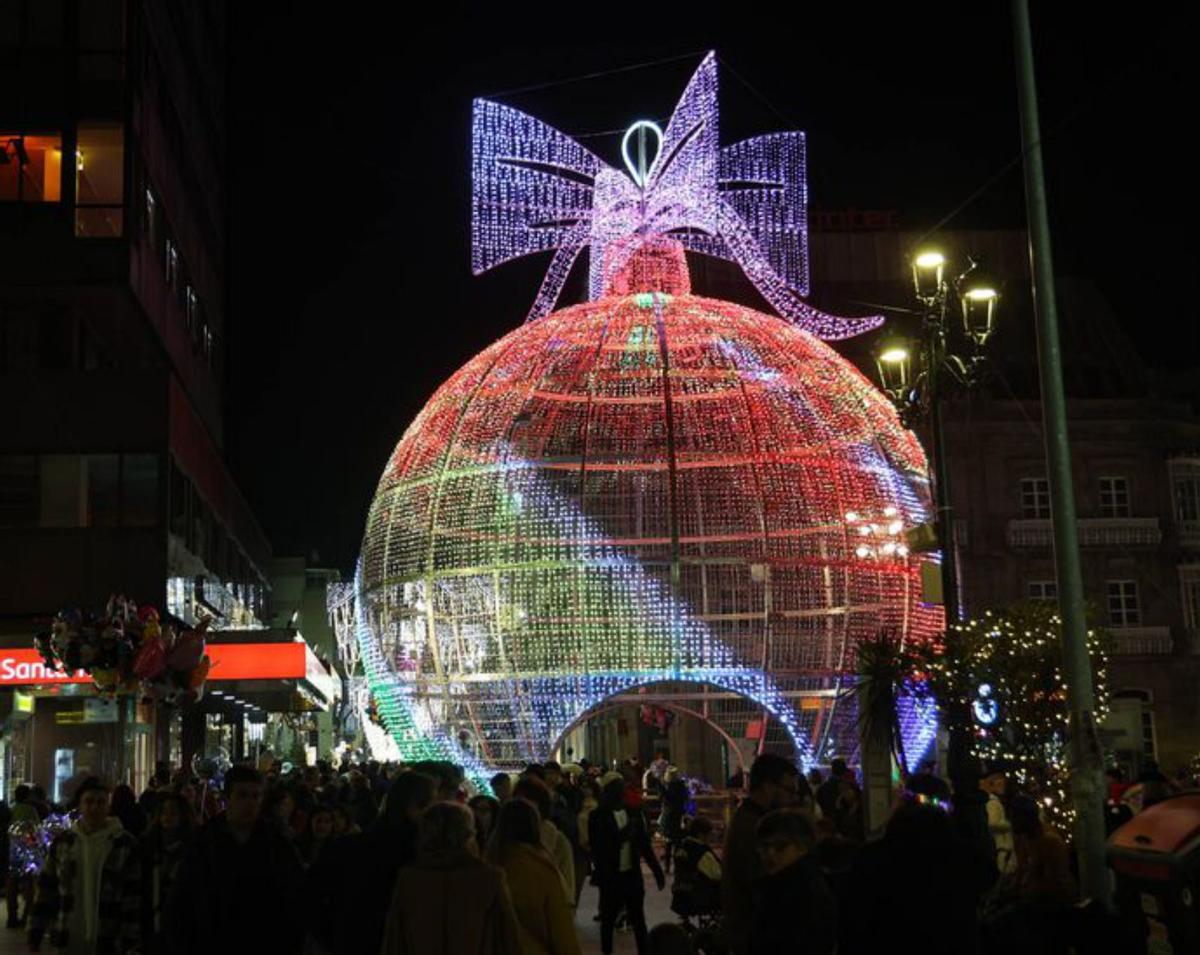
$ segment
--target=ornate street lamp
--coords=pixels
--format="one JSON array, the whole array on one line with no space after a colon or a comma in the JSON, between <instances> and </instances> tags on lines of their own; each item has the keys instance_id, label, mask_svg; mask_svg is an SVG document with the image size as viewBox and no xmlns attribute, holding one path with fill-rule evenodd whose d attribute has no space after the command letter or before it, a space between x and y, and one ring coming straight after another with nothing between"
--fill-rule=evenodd
<instances>
[{"instance_id":1,"label":"ornate street lamp","mask_svg":"<svg viewBox=\"0 0 1200 955\"><path fill-rule=\"evenodd\" d=\"M927 307L931 307L943 297L945 288L944 275L946 260L943 254L936 250L926 250L915 256L912 263L912 270L915 294L918 300Z\"/></svg>"},{"instance_id":2,"label":"ornate street lamp","mask_svg":"<svg viewBox=\"0 0 1200 955\"><path fill-rule=\"evenodd\" d=\"M1000 299L999 282L974 263L956 282L961 305L964 333L978 351L983 349L994 330L995 314Z\"/></svg>"},{"instance_id":3,"label":"ornate street lamp","mask_svg":"<svg viewBox=\"0 0 1200 955\"><path fill-rule=\"evenodd\" d=\"M913 361L911 344L905 339L894 338L884 341L876 355L876 362L882 389L897 407L903 407L910 398L914 387L913 374Z\"/></svg>"},{"instance_id":4,"label":"ornate street lamp","mask_svg":"<svg viewBox=\"0 0 1200 955\"><path fill-rule=\"evenodd\" d=\"M947 383L969 389L980 382L984 349L994 330L1001 285L973 261L952 283L946 280L949 262L941 250L921 250L911 259L913 288L922 316L919 339L909 342L892 335L880 341L875 356L881 387L896 407L908 427L927 415L932 439L936 536L941 554L942 589L947 628L961 621L948 466L940 398ZM970 741L960 732L952 733L947 766L953 778L965 771ZM966 354L951 349L951 298L957 298L962 317L961 331L952 338L964 340Z\"/></svg>"}]
</instances>

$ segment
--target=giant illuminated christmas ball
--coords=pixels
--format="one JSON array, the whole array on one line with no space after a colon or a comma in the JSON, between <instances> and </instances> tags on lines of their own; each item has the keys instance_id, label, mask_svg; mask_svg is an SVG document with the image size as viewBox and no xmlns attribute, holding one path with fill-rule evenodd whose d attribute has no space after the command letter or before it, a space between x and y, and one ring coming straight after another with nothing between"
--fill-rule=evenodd
<instances>
[{"instance_id":1,"label":"giant illuminated christmas ball","mask_svg":"<svg viewBox=\"0 0 1200 955\"><path fill-rule=\"evenodd\" d=\"M582 714L614 693L658 680L701 682L742 695L767 708L801 758L812 758L820 739L819 721L837 707L838 676L853 672L855 643L886 628L919 639L936 630L940 616L921 605L919 561L905 546L904 530L928 519L922 450L881 393L831 347L779 318L688 292L686 265L618 293L526 323L470 360L435 393L401 440L386 467L372 504L362 554L360 597L380 650L381 680L398 683L417 737L467 735L486 763L511 764L546 756L560 734Z\"/></svg>"},{"instance_id":2,"label":"giant illuminated christmas ball","mask_svg":"<svg viewBox=\"0 0 1200 955\"><path fill-rule=\"evenodd\" d=\"M538 228L560 229L559 250L584 234L592 247L593 301L555 311L543 300L558 274L553 264L532 319L477 355L440 387L407 430L388 462L371 505L356 584L359 646L380 715L405 758L440 757L502 767L546 758L570 726L615 696L655 683L708 694L694 707L736 740L751 736L807 765L853 740L853 713L844 691L854 673L856 643L886 629L913 641L939 630L941 610L921 604L921 556L908 552L905 531L930 519L925 456L886 399L856 368L802 325L836 338L839 320L810 309L778 274L802 265L804 232L788 232L789 218L719 199L716 169L767 190L772 175L789 184L799 166L774 139L760 151L738 143L725 166L701 151L716 149L715 115L692 102L709 88L707 59L661 139L663 160L631 168L630 185L615 186L560 133L497 104L476 105L476 269L549 244ZM708 223L706 252L734 257L792 320L692 294L685 254L689 222ZM556 188L540 180L574 164L592 175L591 207L572 197L578 176ZM929 742L930 722L910 711L903 721L918 750ZM772 234L794 244L775 250Z\"/></svg>"}]
</instances>

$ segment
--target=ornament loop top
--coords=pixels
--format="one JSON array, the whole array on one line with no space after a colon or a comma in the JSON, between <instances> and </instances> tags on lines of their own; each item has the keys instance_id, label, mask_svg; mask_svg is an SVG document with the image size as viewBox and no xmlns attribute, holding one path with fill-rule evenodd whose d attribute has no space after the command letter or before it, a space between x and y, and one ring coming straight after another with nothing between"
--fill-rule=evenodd
<instances>
[{"instance_id":1,"label":"ornament loop top","mask_svg":"<svg viewBox=\"0 0 1200 955\"><path fill-rule=\"evenodd\" d=\"M648 120L639 120L630 126L623 136L621 147L622 157L632 179L639 188L644 188L649 178L649 174L661 151L663 139L663 132L656 123ZM647 131L652 132L656 140L653 155L649 155L646 147ZM630 156L629 149L630 138L637 134L636 147L636 159Z\"/></svg>"}]
</instances>

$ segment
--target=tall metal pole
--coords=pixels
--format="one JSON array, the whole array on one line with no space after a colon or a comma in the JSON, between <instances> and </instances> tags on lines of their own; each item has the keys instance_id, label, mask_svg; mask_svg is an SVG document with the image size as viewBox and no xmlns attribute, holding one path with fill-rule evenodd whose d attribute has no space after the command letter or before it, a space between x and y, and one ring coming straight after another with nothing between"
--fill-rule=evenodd
<instances>
[{"instance_id":1,"label":"tall metal pole","mask_svg":"<svg viewBox=\"0 0 1200 955\"><path fill-rule=\"evenodd\" d=\"M933 449L935 522L941 553L941 570L946 636L948 642L955 639L950 629L961 620L949 469L942 404L942 377L945 358L945 294L944 289L940 299L927 310L925 322L926 353L925 357ZM950 729L944 770L956 788L969 771L970 739L966 706L960 701L950 700L943 704Z\"/></svg>"},{"instance_id":2,"label":"tall metal pole","mask_svg":"<svg viewBox=\"0 0 1200 955\"><path fill-rule=\"evenodd\" d=\"M948 460L943 417L941 387L942 366L945 360L945 316L931 313L926 320L927 351L926 360L929 387L930 419L934 452L934 493L936 510L936 524L941 552L941 573L943 585L943 603L947 630L962 619L959 601L957 568ZM944 303L934 306L944 311Z\"/></svg>"},{"instance_id":3,"label":"tall metal pole","mask_svg":"<svg viewBox=\"0 0 1200 955\"><path fill-rule=\"evenodd\" d=\"M1078 542L1055 294L1052 253L1043 167L1028 0L1014 0L1013 9L1027 213L1037 330L1038 353L1060 613L1062 620L1064 670L1069 693L1071 790L1076 811L1075 840L1083 896L1110 904L1110 881L1105 862L1105 830L1103 814L1101 758L1095 723L1095 706L1089 655Z\"/></svg>"}]
</instances>

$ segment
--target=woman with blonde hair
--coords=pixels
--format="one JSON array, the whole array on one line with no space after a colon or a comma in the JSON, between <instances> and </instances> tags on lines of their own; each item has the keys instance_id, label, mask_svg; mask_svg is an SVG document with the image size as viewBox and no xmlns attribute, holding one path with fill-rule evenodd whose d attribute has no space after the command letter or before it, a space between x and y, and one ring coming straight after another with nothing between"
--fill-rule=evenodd
<instances>
[{"instance_id":1,"label":"woman with blonde hair","mask_svg":"<svg viewBox=\"0 0 1200 955\"><path fill-rule=\"evenodd\" d=\"M524 950L529 955L580 955L580 948L574 927L572 911L563 892L558 870L542 845L541 822L537 810L523 799L515 799L503 804L487 854L489 861L503 869L507 876L521 933Z\"/></svg>"}]
</instances>

